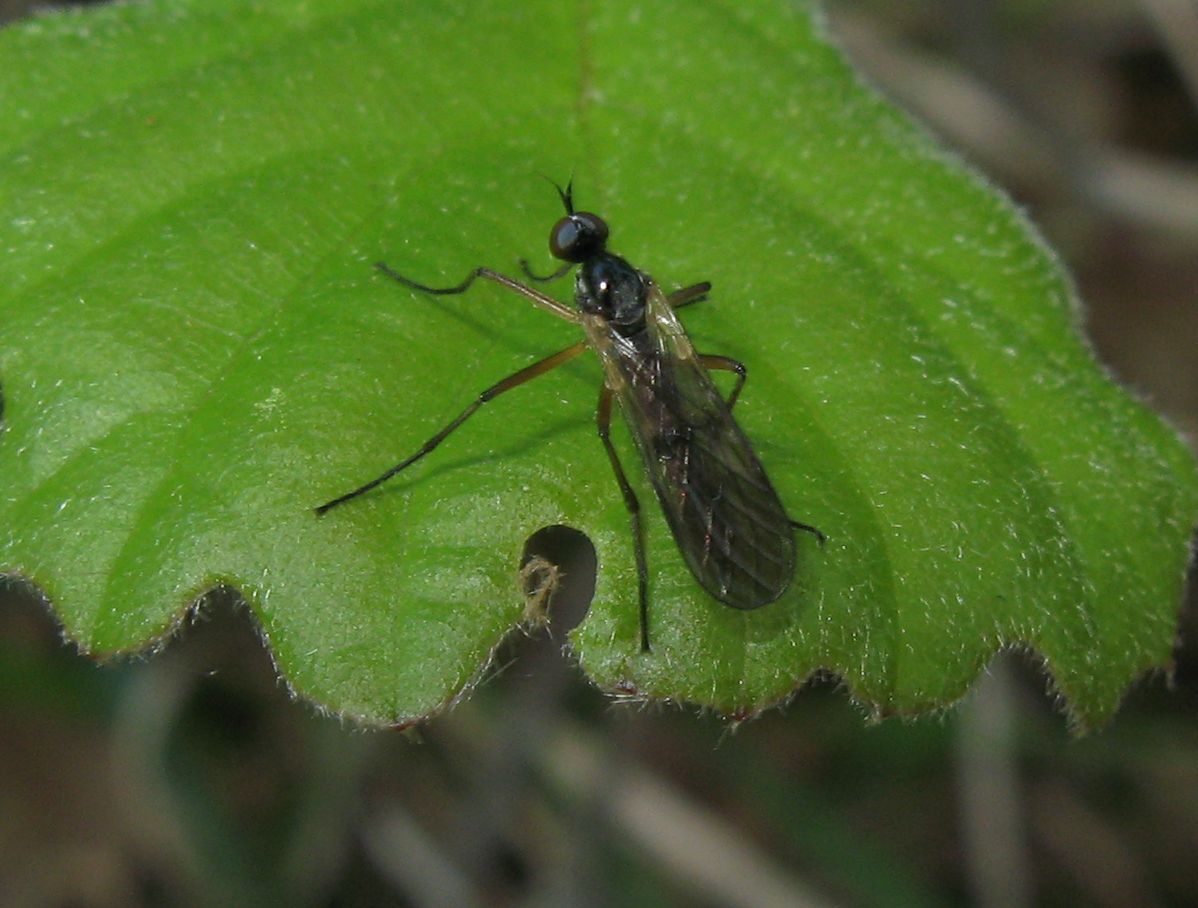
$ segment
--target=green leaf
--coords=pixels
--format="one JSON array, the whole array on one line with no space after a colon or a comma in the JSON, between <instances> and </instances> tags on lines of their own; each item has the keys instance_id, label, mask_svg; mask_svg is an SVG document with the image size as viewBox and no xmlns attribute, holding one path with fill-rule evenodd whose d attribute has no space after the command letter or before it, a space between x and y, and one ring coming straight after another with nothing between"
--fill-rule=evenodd
<instances>
[{"instance_id":1,"label":"green leaf","mask_svg":"<svg viewBox=\"0 0 1198 908\"><path fill-rule=\"evenodd\" d=\"M568 524L588 534L599 557L595 602L570 641L584 668L602 687L748 715L787 696L815 669L832 670L876 714L934 709L957 699L999 646L1028 646L1040 654L1079 724L1103 722L1137 674L1167 663L1198 499L1193 460L1171 429L1107 378L1078 334L1078 307L1060 267L1012 206L865 87L815 29L805 3L498 3L170 0L47 15L0 31L0 365L6 429L0 439L0 571L30 579L50 597L70 636L97 655L139 648L172 632L201 593L222 584L245 595L289 684L331 710L377 722L426 715L463 692L525 609L517 577L524 540L543 525ZM377 259L430 284L453 284L479 263L512 273L520 255L548 270L544 239L561 206L540 173L564 180L573 171L580 205L609 219L613 246L669 288L711 279L712 299L684 313L698 348L744 360L751 376L736 411L793 516L828 533L824 549L801 536L799 572L786 597L752 613L729 609L702 593L683 565L621 429L616 440L646 507L654 651L638 652L635 572L626 512L593 426L600 365L583 358L489 404L430 458L378 491L317 520L311 508L369 479L418 447L487 385L578 338L577 331L492 284L449 299L411 293L372 270Z\"/></svg>"}]
</instances>

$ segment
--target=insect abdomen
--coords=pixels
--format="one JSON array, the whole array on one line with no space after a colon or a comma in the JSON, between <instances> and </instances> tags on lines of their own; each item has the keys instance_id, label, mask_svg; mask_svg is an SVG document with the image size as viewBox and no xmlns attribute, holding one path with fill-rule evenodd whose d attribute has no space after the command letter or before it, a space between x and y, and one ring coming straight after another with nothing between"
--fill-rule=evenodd
<instances>
[{"instance_id":1,"label":"insect abdomen","mask_svg":"<svg viewBox=\"0 0 1198 908\"><path fill-rule=\"evenodd\" d=\"M777 600L785 591L793 578L796 550L792 525L752 446L706 371L693 357L664 357L648 332L631 342L626 355L613 357L621 375L614 390L681 554L697 580L712 596L737 609L754 609Z\"/></svg>"}]
</instances>

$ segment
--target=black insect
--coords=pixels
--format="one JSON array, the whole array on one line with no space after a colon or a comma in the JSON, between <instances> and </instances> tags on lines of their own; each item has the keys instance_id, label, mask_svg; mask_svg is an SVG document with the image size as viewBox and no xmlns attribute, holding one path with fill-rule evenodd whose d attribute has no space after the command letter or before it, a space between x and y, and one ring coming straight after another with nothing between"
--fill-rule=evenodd
<instances>
[{"instance_id":1,"label":"black insect","mask_svg":"<svg viewBox=\"0 0 1198 908\"><path fill-rule=\"evenodd\" d=\"M675 540L690 570L708 593L729 606L749 611L778 600L793 579L796 557L795 528L811 534L823 545L824 535L815 527L789 519L749 441L730 413L747 379L745 365L729 357L696 353L674 310L704 298L711 286L707 281L665 295L652 278L606 248L609 227L597 214L574 210L571 185L557 189L567 213L552 228L549 239L550 252L564 264L551 275L536 276L522 260L525 274L534 281L556 280L576 265L575 310L508 276L480 266L456 287L434 288L411 280L379 262L377 268L400 284L429 294L462 294L479 278L495 281L559 317L583 327L585 339L522 369L482 392L477 399L412 455L369 482L316 508L318 515L371 490L425 456L488 401L592 349L598 354L606 374L597 409L598 433L609 458L631 518L638 582L642 650L649 650L648 609L648 573L638 499L628 481L608 434L613 399L618 401ZM736 372L736 384L726 402L708 374L708 368Z\"/></svg>"}]
</instances>

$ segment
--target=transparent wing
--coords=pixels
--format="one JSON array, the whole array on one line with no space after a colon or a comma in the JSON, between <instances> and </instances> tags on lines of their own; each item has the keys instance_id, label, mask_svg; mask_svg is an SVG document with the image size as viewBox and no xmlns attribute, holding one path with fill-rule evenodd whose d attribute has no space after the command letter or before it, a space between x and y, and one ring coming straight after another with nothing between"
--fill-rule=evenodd
<instances>
[{"instance_id":1,"label":"transparent wing","mask_svg":"<svg viewBox=\"0 0 1198 908\"><path fill-rule=\"evenodd\" d=\"M609 379L677 543L691 571L709 593L730 606L748 610L772 602L784 592L793 577L795 562L794 529L752 446L695 353L678 318L656 285L650 288L646 331L627 339L610 330L597 347L609 372Z\"/></svg>"}]
</instances>

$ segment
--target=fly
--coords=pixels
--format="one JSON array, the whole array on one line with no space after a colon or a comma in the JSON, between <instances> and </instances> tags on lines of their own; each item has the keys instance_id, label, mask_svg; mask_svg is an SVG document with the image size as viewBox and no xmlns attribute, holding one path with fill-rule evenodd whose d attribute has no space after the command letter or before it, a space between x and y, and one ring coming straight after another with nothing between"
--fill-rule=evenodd
<instances>
[{"instance_id":1,"label":"fly","mask_svg":"<svg viewBox=\"0 0 1198 908\"><path fill-rule=\"evenodd\" d=\"M652 278L606 248L610 229L595 213L574 210L571 184L557 190L567 213L554 224L549 237L550 252L564 263L551 275L537 276L521 261L528 279L541 282L557 279L576 266L574 309L517 280L481 266L454 287L435 288L408 279L380 261L375 267L403 286L434 295L462 295L479 278L493 281L528 298L533 304L582 328L584 339L522 369L483 391L472 403L414 453L369 482L314 509L318 515L370 491L432 452L440 443L487 402L579 356L589 348L599 356L605 372L596 414L598 432L629 512L638 577L641 649L649 651L648 576L640 506L609 436L612 402L617 400L678 547L692 574L710 595L733 608L750 611L779 599L794 578L796 555L795 529L811 534L823 545L825 535L813 526L790 519L750 443L731 412L748 376L744 365L731 357L696 353L675 311L704 298L712 286L707 281L664 294ZM734 372L738 378L726 401L708 374L713 369Z\"/></svg>"}]
</instances>

